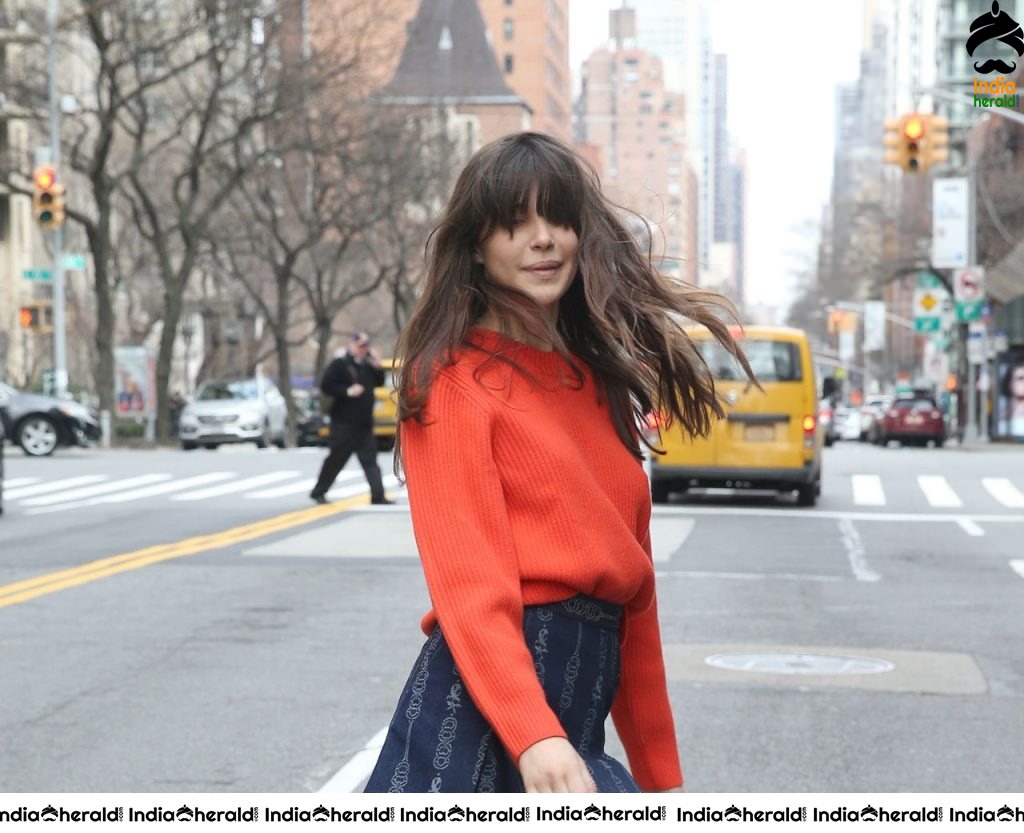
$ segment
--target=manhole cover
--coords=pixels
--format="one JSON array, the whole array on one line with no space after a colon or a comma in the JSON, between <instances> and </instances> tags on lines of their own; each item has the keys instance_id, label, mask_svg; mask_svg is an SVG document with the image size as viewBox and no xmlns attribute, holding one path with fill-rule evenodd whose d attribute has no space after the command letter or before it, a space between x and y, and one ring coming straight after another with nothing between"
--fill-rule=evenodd
<instances>
[{"instance_id":1,"label":"manhole cover","mask_svg":"<svg viewBox=\"0 0 1024 833\"><path fill-rule=\"evenodd\" d=\"M854 675L884 673L893 670L895 666L888 661L862 657L776 653L738 653L736 654L718 654L706 658L705 662L712 666L729 670L764 673L818 675Z\"/></svg>"}]
</instances>

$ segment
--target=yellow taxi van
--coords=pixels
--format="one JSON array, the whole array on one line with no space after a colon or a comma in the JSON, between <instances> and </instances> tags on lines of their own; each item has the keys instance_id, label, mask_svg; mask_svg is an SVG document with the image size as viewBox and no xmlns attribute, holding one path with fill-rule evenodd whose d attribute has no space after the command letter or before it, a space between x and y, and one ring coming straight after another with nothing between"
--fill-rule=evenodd
<instances>
[{"instance_id":1,"label":"yellow taxi van","mask_svg":"<svg viewBox=\"0 0 1024 833\"><path fill-rule=\"evenodd\" d=\"M376 387L374 391L375 400L373 413L374 429L378 450L383 451L389 451L394 448L397 422L397 392L394 385L394 373L398 366L395 359L381 359L381 366L385 373L385 381L383 386Z\"/></svg>"},{"instance_id":2,"label":"yellow taxi van","mask_svg":"<svg viewBox=\"0 0 1024 833\"><path fill-rule=\"evenodd\" d=\"M655 503L667 503L670 493L697 488L757 489L796 492L799 505L814 506L820 493L823 436L818 421L818 399L814 365L808 337L803 330L779 327L753 326L734 331L763 390L750 382L737 362L704 327L687 327L688 334L695 340L712 373L726 416L716 421L707 439L690 437L678 423L669 428L658 424L663 455L652 454L650 468L652 499Z\"/></svg>"}]
</instances>

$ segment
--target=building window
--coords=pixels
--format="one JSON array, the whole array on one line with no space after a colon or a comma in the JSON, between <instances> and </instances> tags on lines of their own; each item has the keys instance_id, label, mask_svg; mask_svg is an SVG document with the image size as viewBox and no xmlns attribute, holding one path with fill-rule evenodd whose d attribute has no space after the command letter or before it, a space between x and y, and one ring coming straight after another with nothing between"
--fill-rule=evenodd
<instances>
[{"instance_id":1,"label":"building window","mask_svg":"<svg viewBox=\"0 0 1024 833\"><path fill-rule=\"evenodd\" d=\"M505 40L512 40L514 33L514 23L512 19L506 18L503 23L503 31Z\"/></svg>"},{"instance_id":2,"label":"building window","mask_svg":"<svg viewBox=\"0 0 1024 833\"><path fill-rule=\"evenodd\" d=\"M511 74L514 69L514 64L513 55L509 54L505 54L504 59L504 69L506 74Z\"/></svg>"}]
</instances>

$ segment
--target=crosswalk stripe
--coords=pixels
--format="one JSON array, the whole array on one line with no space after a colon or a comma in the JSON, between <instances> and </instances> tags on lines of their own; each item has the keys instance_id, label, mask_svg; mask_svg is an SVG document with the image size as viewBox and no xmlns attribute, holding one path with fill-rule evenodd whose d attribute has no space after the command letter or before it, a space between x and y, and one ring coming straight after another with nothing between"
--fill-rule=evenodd
<instances>
[{"instance_id":1,"label":"crosswalk stripe","mask_svg":"<svg viewBox=\"0 0 1024 833\"><path fill-rule=\"evenodd\" d=\"M12 500L61 490L107 480L106 475L86 475L76 477L57 480L10 490L5 490L5 497Z\"/></svg>"},{"instance_id":2,"label":"crosswalk stripe","mask_svg":"<svg viewBox=\"0 0 1024 833\"><path fill-rule=\"evenodd\" d=\"M1024 508L1024 495L1013 484L1008 478L983 478L982 482L985 489L1000 503L1010 508Z\"/></svg>"},{"instance_id":3,"label":"crosswalk stripe","mask_svg":"<svg viewBox=\"0 0 1024 833\"><path fill-rule=\"evenodd\" d=\"M316 478L308 478L300 481L268 489L250 493L242 496L247 499L268 499L288 496L311 491L316 482ZM332 488L336 488L343 485L364 478L361 472L352 472L346 475L341 474Z\"/></svg>"},{"instance_id":4,"label":"crosswalk stripe","mask_svg":"<svg viewBox=\"0 0 1024 833\"><path fill-rule=\"evenodd\" d=\"M963 506L962 502L948 483L945 477L936 475L923 475L917 477L918 484L924 493L930 505L937 507L945 507L950 508Z\"/></svg>"},{"instance_id":5,"label":"crosswalk stripe","mask_svg":"<svg viewBox=\"0 0 1024 833\"><path fill-rule=\"evenodd\" d=\"M158 484L128 493L109 495L94 499L91 503L122 503L180 491L191 488L225 480L235 476L235 472L213 472L188 478Z\"/></svg>"},{"instance_id":6,"label":"crosswalk stripe","mask_svg":"<svg viewBox=\"0 0 1024 833\"><path fill-rule=\"evenodd\" d=\"M252 477L182 495L175 495L170 498L174 501L195 501L223 495L246 491L252 488L271 483L293 478L301 474L296 471L280 471Z\"/></svg>"},{"instance_id":7,"label":"crosswalk stripe","mask_svg":"<svg viewBox=\"0 0 1024 833\"><path fill-rule=\"evenodd\" d=\"M876 475L852 475L852 482L854 502L859 505L882 506L886 504L886 499L881 478Z\"/></svg>"},{"instance_id":8,"label":"crosswalk stripe","mask_svg":"<svg viewBox=\"0 0 1024 833\"><path fill-rule=\"evenodd\" d=\"M39 478L27 477L23 477L21 478L16 478L8 479L5 484L7 489L12 489L21 486L27 486L39 482Z\"/></svg>"},{"instance_id":9,"label":"crosswalk stripe","mask_svg":"<svg viewBox=\"0 0 1024 833\"><path fill-rule=\"evenodd\" d=\"M23 506L46 506L78 500L85 498L133 488L171 479L172 475L168 474L149 474L127 479L102 483L97 485L64 491L58 494L31 498L22 501Z\"/></svg>"}]
</instances>

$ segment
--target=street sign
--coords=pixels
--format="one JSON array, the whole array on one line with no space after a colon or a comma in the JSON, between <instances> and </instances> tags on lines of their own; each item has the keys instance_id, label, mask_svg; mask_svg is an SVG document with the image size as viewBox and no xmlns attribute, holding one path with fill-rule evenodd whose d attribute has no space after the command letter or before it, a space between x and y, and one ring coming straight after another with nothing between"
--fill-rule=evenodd
<instances>
[{"instance_id":1,"label":"street sign","mask_svg":"<svg viewBox=\"0 0 1024 833\"><path fill-rule=\"evenodd\" d=\"M967 360L969 364L978 365L985 363L987 328L985 324L977 322L969 323L967 343Z\"/></svg>"},{"instance_id":2,"label":"street sign","mask_svg":"<svg viewBox=\"0 0 1024 833\"><path fill-rule=\"evenodd\" d=\"M86 260L84 255L74 254L65 254L62 258L62 265L65 270L84 270L86 267Z\"/></svg>"},{"instance_id":3,"label":"street sign","mask_svg":"<svg viewBox=\"0 0 1024 833\"><path fill-rule=\"evenodd\" d=\"M953 270L954 296L956 300L958 320L962 322L976 321L982 317L985 303L985 268L976 266Z\"/></svg>"},{"instance_id":4,"label":"street sign","mask_svg":"<svg viewBox=\"0 0 1024 833\"><path fill-rule=\"evenodd\" d=\"M914 290L913 305L915 330L919 332L938 332L941 328L943 307L945 298L949 296L944 290L924 288L919 288Z\"/></svg>"},{"instance_id":5,"label":"street sign","mask_svg":"<svg viewBox=\"0 0 1024 833\"><path fill-rule=\"evenodd\" d=\"M54 396L56 393L56 381L55 372L52 370L43 370L41 373L41 382L43 394L47 396Z\"/></svg>"},{"instance_id":6,"label":"street sign","mask_svg":"<svg viewBox=\"0 0 1024 833\"><path fill-rule=\"evenodd\" d=\"M937 179L933 180L933 197L932 250L931 263L934 267L956 269L968 265L968 247L969 193L967 177Z\"/></svg>"},{"instance_id":7,"label":"street sign","mask_svg":"<svg viewBox=\"0 0 1024 833\"><path fill-rule=\"evenodd\" d=\"M48 281L52 279L52 273L50 269L26 269L22 271L23 280L33 280Z\"/></svg>"}]
</instances>

